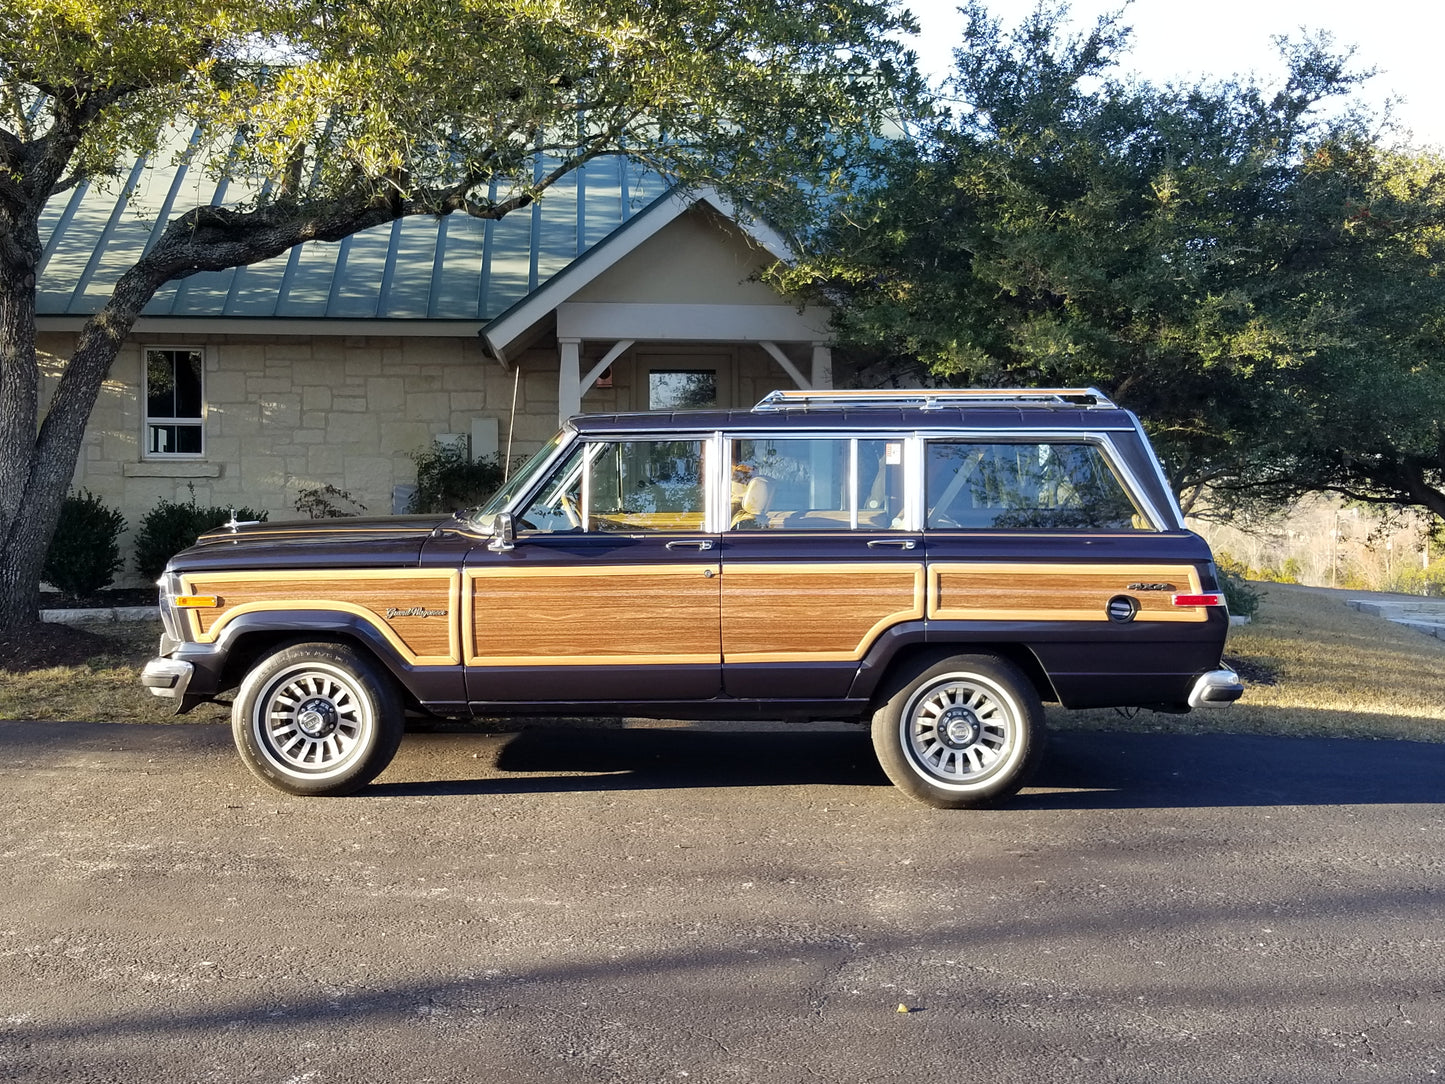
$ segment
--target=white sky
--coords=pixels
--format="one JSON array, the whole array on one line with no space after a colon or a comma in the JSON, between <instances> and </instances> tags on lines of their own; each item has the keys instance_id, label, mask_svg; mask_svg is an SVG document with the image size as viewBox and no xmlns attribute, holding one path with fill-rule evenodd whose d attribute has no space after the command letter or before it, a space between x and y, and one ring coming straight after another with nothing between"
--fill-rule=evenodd
<instances>
[{"instance_id":1,"label":"white sky","mask_svg":"<svg viewBox=\"0 0 1445 1084\"><path fill-rule=\"evenodd\" d=\"M1438 0L1208 0L1135 0L1124 10L1123 23L1133 28L1132 46L1120 65L1156 83L1254 73L1267 83L1274 83L1284 70L1271 39L1280 34L1298 36L1301 28L1330 31L1337 49L1355 48L1355 66L1379 72L1363 89L1361 98L1377 106L1387 97L1405 99L1394 107L1397 121L1412 134L1414 145L1445 146L1445 73L1441 72L1441 50L1445 43L1445 4ZM937 79L951 70L951 52L960 39L956 0L904 0L924 28L919 40L912 43L924 72ZM1072 0L1071 17L1075 29L1090 27L1099 14L1120 9L1124 0ZM986 0L989 11L1007 27L1016 26L1035 8L1035 0Z\"/></svg>"}]
</instances>

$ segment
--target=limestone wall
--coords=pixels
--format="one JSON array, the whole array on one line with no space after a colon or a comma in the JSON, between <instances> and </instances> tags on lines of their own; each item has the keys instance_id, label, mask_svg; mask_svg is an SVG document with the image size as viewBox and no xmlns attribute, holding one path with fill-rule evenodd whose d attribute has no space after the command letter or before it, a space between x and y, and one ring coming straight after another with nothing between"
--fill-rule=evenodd
<instances>
[{"instance_id":1,"label":"limestone wall","mask_svg":"<svg viewBox=\"0 0 1445 1084\"><path fill-rule=\"evenodd\" d=\"M548 341L522 356L519 379L483 354L476 338L195 335L138 335L122 350L97 402L74 479L74 488L91 490L126 515L130 533L161 499L184 500L193 492L198 504L263 509L273 520L297 518L295 502L300 491L329 484L348 493L371 513L390 514L399 489L415 483L414 453L447 434L472 435L475 421L494 418L499 450L528 456L556 430L558 360L555 344ZM791 383L757 347L724 344L668 345L664 354L640 344L618 359L611 388L593 388L584 398L585 411L645 409L648 367L717 368L721 406L749 406L769 390ZM205 455L199 459L143 457L142 367L145 347L200 348L205 352ZM74 342L70 334L41 335L43 396L49 393ZM116 583L138 582L130 567ZM599 357L607 344L588 344Z\"/></svg>"}]
</instances>

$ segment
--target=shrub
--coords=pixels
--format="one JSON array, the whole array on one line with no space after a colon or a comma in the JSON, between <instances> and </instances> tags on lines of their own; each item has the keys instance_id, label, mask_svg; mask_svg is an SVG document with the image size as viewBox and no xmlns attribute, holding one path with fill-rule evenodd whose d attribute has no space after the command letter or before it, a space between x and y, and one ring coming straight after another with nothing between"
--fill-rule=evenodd
<instances>
[{"instance_id":1,"label":"shrub","mask_svg":"<svg viewBox=\"0 0 1445 1084\"><path fill-rule=\"evenodd\" d=\"M193 487L189 499L184 503L164 499L143 517L136 541L137 565L142 575L151 581L159 577L170 557L193 544L201 534L229 522L233 509L216 506L202 507L196 503ZM234 509L237 520L266 520L266 513L243 507Z\"/></svg>"},{"instance_id":2,"label":"shrub","mask_svg":"<svg viewBox=\"0 0 1445 1084\"><path fill-rule=\"evenodd\" d=\"M450 512L484 503L503 483L504 473L499 456L493 455L472 460L461 446L434 441L430 447L411 455L417 466L417 488L408 509L415 513Z\"/></svg>"},{"instance_id":3,"label":"shrub","mask_svg":"<svg viewBox=\"0 0 1445 1084\"><path fill-rule=\"evenodd\" d=\"M341 490L330 484L318 487L300 490L294 504L295 510L313 519L342 518L354 516L366 511L366 506L351 496L350 492ZM352 506L348 510L345 505Z\"/></svg>"},{"instance_id":4,"label":"shrub","mask_svg":"<svg viewBox=\"0 0 1445 1084\"><path fill-rule=\"evenodd\" d=\"M90 596L109 585L123 564L118 539L127 522L120 512L105 505L100 498L87 491L65 497L56 530L46 555L42 573L44 579L64 593L74 597Z\"/></svg>"},{"instance_id":5,"label":"shrub","mask_svg":"<svg viewBox=\"0 0 1445 1084\"><path fill-rule=\"evenodd\" d=\"M1257 590L1236 571L1220 567L1220 581L1229 612L1232 616L1255 617L1264 593Z\"/></svg>"},{"instance_id":6,"label":"shrub","mask_svg":"<svg viewBox=\"0 0 1445 1084\"><path fill-rule=\"evenodd\" d=\"M1445 597L1445 561L1437 560L1427 568L1422 569L1416 568L1398 569L1391 575L1383 586L1383 590L1433 597Z\"/></svg>"}]
</instances>

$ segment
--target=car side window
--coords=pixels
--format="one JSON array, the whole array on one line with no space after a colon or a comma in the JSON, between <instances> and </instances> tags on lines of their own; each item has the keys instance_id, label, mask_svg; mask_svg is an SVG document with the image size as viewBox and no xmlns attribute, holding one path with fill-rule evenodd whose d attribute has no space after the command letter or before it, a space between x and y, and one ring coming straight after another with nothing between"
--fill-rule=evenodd
<instances>
[{"instance_id":1,"label":"car side window","mask_svg":"<svg viewBox=\"0 0 1445 1084\"><path fill-rule=\"evenodd\" d=\"M757 437L731 440L731 495L729 529L741 531L891 529L901 526L905 492L902 441L882 439Z\"/></svg>"},{"instance_id":2,"label":"car side window","mask_svg":"<svg viewBox=\"0 0 1445 1084\"><path fill-rule=\"evenodd\" d=\"M926 527L934 529L1034 530L1153 530L1099 449L1091 443L1035 442L992 443L933 441L926 445Z\"/></svg>"},{"instance_id":3,"label":"car side window","mask_svg":"<svg viewBox=\"0 0 1445 1084\"><path fill-rule=\"evenodd\" d=\"M520 529L539 532L584 531L627 533L654 531L702 531L705 525L704 444L699 440L623 440L581 443L563 459L530 502L520 512L518 522Z\"/></svg>"}]
</instances>

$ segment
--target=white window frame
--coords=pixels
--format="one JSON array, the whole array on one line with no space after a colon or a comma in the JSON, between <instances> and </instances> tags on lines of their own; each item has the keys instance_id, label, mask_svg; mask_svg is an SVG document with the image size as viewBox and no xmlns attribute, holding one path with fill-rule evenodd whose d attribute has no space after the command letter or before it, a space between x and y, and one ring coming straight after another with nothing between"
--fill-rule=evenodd
<instances>
[{"instance_id":1,"label":"white window frame","mask_svg":"<svg viewBox=\"0 0 1445 1084\"><path fill-rule=\"evenodd\" d=\"M143 348L141 362L141 438L142 458L148 460L175 461L179 460L192 461L204 459L206 454L206 425L208 413L208 403L206 397L206 375L208 352L205 347L178 345L151 345ZM163 353L174 356L185 354L198 354L201 359L201 400L199 417L164 417L151 415L149 383L150 357L152 353ZM200 431L200 450L196 452L158 451L152 449L152 426L193 426Z\"/></svg>"}]
</instances>

